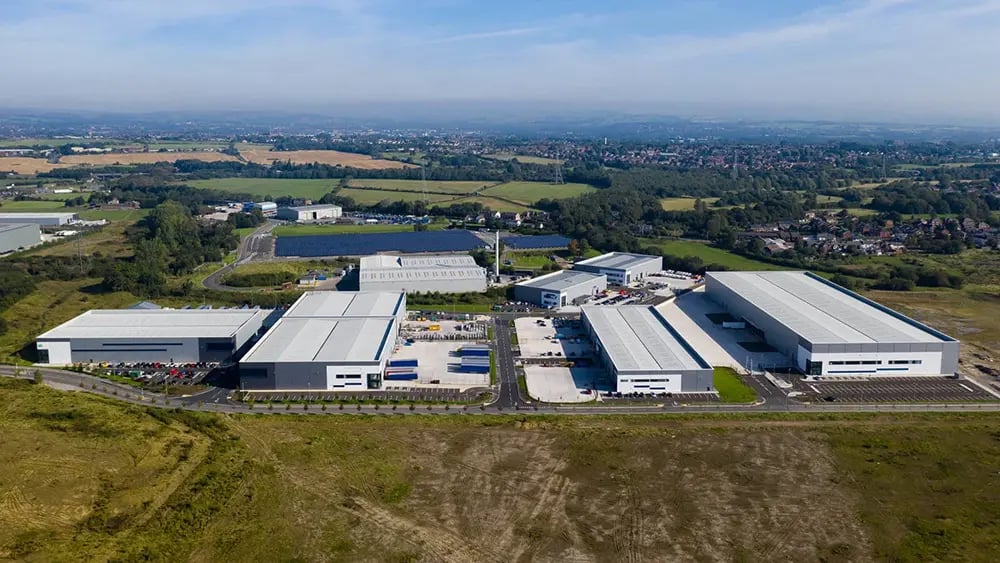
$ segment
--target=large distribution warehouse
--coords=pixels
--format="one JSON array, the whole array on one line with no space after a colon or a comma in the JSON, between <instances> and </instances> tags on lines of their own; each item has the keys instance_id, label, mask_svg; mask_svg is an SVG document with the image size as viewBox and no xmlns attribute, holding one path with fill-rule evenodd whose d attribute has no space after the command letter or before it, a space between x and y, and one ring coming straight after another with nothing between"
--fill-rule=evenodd
<instances>
[{"instance_id":1,"label":"large distribution warehouse","mask_svg":"<svg viewBox=\"0 0 1000 563\"><path fill-rule=\"evenodd\" d=\"M193 310L167 310L129 309L125 310L91 310L39 336L36 341L39 363L61 365L76 363L163 362L220 362L228 360L258 333L270 311L257 309Z\"/></svg>"},{"instance_id":2,"label":"large distribution warehouse","mask_svg":"<svg viewBox=\"0 0 1000 563\"><path fill-rule=\"evenodd\" d=\"M713 391L713 369L652 306L622 306L618 307L584 306L582 310L582 321L599 355L616 383L616 390L621 393L704 393Z\"/></svg>"},{"instance_id":3,"label":"large distribution warehouse","mask_svg":"<svg viewBox=\"0 0 1000 563\"><path fill-rule=\"evenodd\" d=\"M434 292L448 293L485 292L487 288L487 273L470 255L439 255L405 256L378 255L364 257L360 260L359 289L363 291L402 291L407 293Z\"/></svg>"},{"instance_id":4,"label":"large distribution warehouse","mask_svg":"<svg viewBox=\"0 0 1000 563\"><path fill-rule=\"evenodd\" d=\"M291 221L302 222L319 221L335 219L342 217L342 208L335 205L320 204L322 205L315 205L292 207L284 207L278 208L276 214L277 218Z\"/></svg>"},{"instance_id":5,"label":"large distribution warehouse","mask_svg":"<svg viewBox=\"0 0 1000 563\"><path fill-rule=\"evenodd\" d=\"M615 285L626 286L643 279L651 274L662 271L663 257L625 253L613 252L578 262L574 266L575 270L600 274L607 276L608 282Z\"/></svg>"},{"instance_id":6,"label":"large distribution warehouse","mask_svg":"<svg viewBox=\"0 0 1000 563\"><path fill-rule=\"evenodd\" d=\"M240 362L240 376L242 388L248 390L363 390L380 388L389 358L395 349L401 324L405 317L405 294L380 292L311 292L303 295L247 353Z\"/></svg>"},{"instance_id":7,"label":"large distribution warehouse","mask_svg":"<svg viewBox=\"0 0 1000 563\"><path fill-rule=\"evenodd\" d=\"M955 373L958 366L959 342L931 328L809 272L711 272L706 275L706 291L708 296L761 332L768 344L793 359L800 370L810 376L839 375L938 375Z\"/></svg>"},{"instance_id":8,"label":"large distribution warehouse","mask_svg":"<svg viewBox=\"0 0 1000 563\"><path fill-rule=\"evenodd\" d=\"M34 224L42 226L60 226L78 220L76 213L52 212L46 213L0 213L0 224Z\"/></svg>"},{"instance_id":9,"label":"large distribution warehouse","mask_svg":"<svg viewBox=\"0 0 1000 563\"><path fill-rule=\"evenodd\" d=\"M608 280L606 276L584 272L574 271L560 271L515 284L515 299L531 303L539 306L556 308L576 304L607 289Z\"/></svg>"},{"instance_id":10,"label":"large distribution warehouse","mask_svg":"<svg viewBox=\"0 0 1000 563\"><path fill-rule=\"evenodd\" d=\"M0 224L0 254L14 251L30 247L40 243L41 239L40 228L38 224Z\"/></svg>"}]
</instances>

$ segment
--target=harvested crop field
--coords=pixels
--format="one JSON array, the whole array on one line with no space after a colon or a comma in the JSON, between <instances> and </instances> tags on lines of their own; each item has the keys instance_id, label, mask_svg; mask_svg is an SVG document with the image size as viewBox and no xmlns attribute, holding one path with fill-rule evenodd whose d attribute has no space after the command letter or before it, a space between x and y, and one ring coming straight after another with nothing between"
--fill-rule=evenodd
<instances>
[{"instance_id":1,"label":"harvested crop field","mask_svg":"<svg viewBox=\"0 0 1000 563\"><path fill-rule=\"evenodd\" d=\"M469 562L544 561L836 561L949 559L988 560L995 551L1000 526L990 511L1000 499L1000 487L991 486L1000 457L1000 417L912 415L820 418L595 418L227 416L141 408L0 379L7 406L0 414L0 461L5 469L0 491L0 557L21 560L245 560Z\"/></svg>"},{"instance_id":2,"label":"harvested crop field","mask_svg":"<svg viewBox=\"0 0 1000 563\"><path fill-rule=\"evenodd\" d=\"M12 172L23 175L31 175L48 172L56 168L64 167L64 165L49 163L46 159L42 158L14 157L0 157L0 173L8 172Z\"/></svg>"},{"instance_id":3,"label":"harvested crop field","mask_svg":"<svg viewBox=\"0 0 1000 563\"><path fill-rule=\"evenodd\" d=\"M235 157L219 152L191 151L193 152L160 152L138 153L121 153L74 155L65 156L60 159L60 164L67 166L81 166L85 165L98 166L149 164L160 162L175 162L179 160L198 160L207 162L236 161Z\"/></svg>"},{"instance_id":4,"label":"harvested crop field","mask_svg":"<svg viewBox=\"0 0 1000 563\"><path fill-rule=\"evenodd\" d=\"M290 161L294 164L311 164L315 163L364 169L393 169L404 168L412 166L401 162L392 160L375 159L368 155L329 150L284 151L280 152L256 149L242 151L241 155L248 161L262 164L270 164L276 161Z\"/></svg>"}]
</instances>

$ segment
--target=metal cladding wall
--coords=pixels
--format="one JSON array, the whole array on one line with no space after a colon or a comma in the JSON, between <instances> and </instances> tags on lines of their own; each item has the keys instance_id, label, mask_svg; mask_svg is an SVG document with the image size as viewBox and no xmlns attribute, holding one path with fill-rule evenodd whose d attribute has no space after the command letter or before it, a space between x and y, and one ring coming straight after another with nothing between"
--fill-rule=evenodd
<instances>
[{"instance_id":1,"label":"metal cladding wall","mask_svg":"<svg viewBox=\"0 0 1000 563\"><path fill-rule=\"evenodd\" d=\"M595 295L595 291L604 291L607 287L607 282L606 278L595 278L595 279L559 290L552 290L541 287L519 285L515 285L514 292L514 296L515 300L528 302L540 306L548 306L543 298L543 294L556 294L565 295L567 305L571 305L579 298Z\"/></svg>"},{"instance_id":2,"label":"metal cladding wall","mask_svg":"<svg viewBox=\"0 0 1000 563\"><path fill-rule=\"evenodd\" d=\"M394 292L403 291L410 294L434 292L447 293L484 293L487 289L485 271L482 279L462 279L420 280L360 281L360 291L381 291Z\"/></svg>"},{"instance_id":3,"label":"metal cladding wall","mask_svg":"<svg viewBox=\"0 0 1000 563\"><path fill-rule=\"evenodd\" d=\"M12 225L8 228L0 230L0 253L5 253L32 246L37 244L41 241L40 228L38 224L23 224L21 225Z\"/></svg>"},{"instance_id":4,"label":"metal cladding wall","mask_svg":"<svg viewBox=\"0 0 1000 563\"><path fill-rule=\"evenodd\" d=\"M130 339L123 338L111 339L83 339L75 338L70 340L71 357L72 363L129 362L175 362L179 363L200 362L221 362L231 358L236 348L232 338L164 338ZM51 344L47 341L38 341L40 351Z\"/></svg>"},{"instance_id":5,"label":"metal cladding wall","mask_svg":"<svg viewBox=\"0 0 1000 563\"><path fill-rule=\"evenodd\" d=\"M384 371L384 367L380 362L340 364L336 363L313 362L248 363L242 362L239 366L241 386L244 390L280 390L311 391L344 390L368 390L368 373L381 375ZM359 372L363 375L357 381L359 385L335 389L329 387L329 371L338 372L337 367L341 367L348 372Z\"/></svg>"}]
</instances>

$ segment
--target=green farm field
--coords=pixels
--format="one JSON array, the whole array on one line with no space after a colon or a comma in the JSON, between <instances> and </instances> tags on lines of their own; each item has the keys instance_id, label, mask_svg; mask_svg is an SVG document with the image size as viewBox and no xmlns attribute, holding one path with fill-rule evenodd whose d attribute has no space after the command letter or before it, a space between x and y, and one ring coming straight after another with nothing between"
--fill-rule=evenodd
<instances>
[{"instance_id":1,"label":"green farm field","mask_svg":"<svg viewBox=\"0 0 1000 563\"><path fill-rule=\"evenodd\" d=\"M675 198L665 198L660 200L661 206L665 211L685 211L694 209L696 198L684 197L677 197ZM707 207L711 207L714 203L720 199L716 197L707 197L701 199Z\"/></svg>"},{"instance_id":2,"label":"green farm field","mask_svg":"<svg viewBox=\"0 0 1000 563\"><path fill-rule=\"evenodd\" d=\"M445 206L453 204L475 203L479 203L494 211L507 212L522 212L530 210L529 206L484 196L474 196L470 197L466 197L449 200L439 204Z\"/></svg>"},{"instance_id":3,"label":"green farm field","mask_svg":"<svg viewBox=\"0 0 1000 563\"><path fill-rule=\"evenodd\" d=\"M685 240L641 239L643 246L653 246L668 254L683 257L699 257L706 264L718 264L734 270L775 270L786 269L778 266L754 260L714 247L702 242Z\"/></svg>"},{"instance_id":4,"label":"green farm field","mask_svg":"<svg viewBox=\"0 0 1000 563\"><path fill-rule=\"evenodd\" d=\"M344 188L338 192L338 195L349 197L360 205L367 206L371 206L384 201L392 202L397 201L402 201L411 202L427 200L432 204L443 202L449 202L457 196L438 194L427 194L426 199L421 192L405 191L389 191L374 189Z\"/></svg>"},{"instance_id":5,"label":"green farm field","mask_svg":"<svg viewBox=\"0 0 1000 563\"><path fill-rule=\"evenodd\" d=\"M324 195L334 190L339 184L339 180L285 179L259 178L222 178L216 179L191 181L186 183L196 188L211 189L236 193L243 193L259 197L272 196L270 197L288 196L298 198L319 199Z\"/></svg>"},{"instance_id":6,"label":"green farm field","mask_svg":"<svg viewBox=\"0 0 1000 563\"><path fill-rule=\"evenodd\" d=\"M652 560L759 561L987 561L996 553L1000 524L994 516L1000 488L991 486L1000 460L1000 416L853 415L746 417L432 417L288 416L282 403L255 407L276 414L230 416L137 406L0 378L3 479L0 483L0 554L10 560L300 561L564 561L568 552L581 561Z\"/></svg>"},{"instance_id":7,"label":"green farm field","mask_svg":"<svg viewBox=\"0 0 1000 563\"><path fill-rule=\"evenodd\" d=\"M516 158L518 162L528 164L549 165L560 164L564 162L563 160L534 156L517 154L506 152L504 153L497 153L484 155L484 158L505 161L509 161Z\"/></svg>"},{"instance_id":8,"label":"green farm field","mask_svg":"<svg viewBox=\"0 0 1000 563\"><path fill-rule=\"evenodd\" d=\"M392 179L354 179L349 181L349 187L365 187L382 189L388 191L422 192L424 183L420 180ZM427 180L426 185L428 190L433 191L459 195L472 194L494 184L494 182L484 181L433 181Z\"/></svg>"},{"instance_id":9,"label":"green farm field","mask_svg":"<svg viewBox=\"0 0 1000 563\"><path fill-rule=\"evenodd\" d=\"M36 201L38 200L25 200L19 201L7 200L0 203L0 212L72 212L77 211L73 208L67 208L62 201L56 200Z\"/></svg>"},{"instance_id":10,"label":"green farm field","mask_svg":"<svg viewBox=\"0 0 1000 563\"><path fill-rule=\"evenodd\" d=\"M551 199L564 199L578 197L596 191L594 187L584 184L554 184L543 182L508 182L488 188L482 192L483 195L503 198L518 202L529 207L533 205L539 200L544 198Z\"/></svg>"}]
</instances>

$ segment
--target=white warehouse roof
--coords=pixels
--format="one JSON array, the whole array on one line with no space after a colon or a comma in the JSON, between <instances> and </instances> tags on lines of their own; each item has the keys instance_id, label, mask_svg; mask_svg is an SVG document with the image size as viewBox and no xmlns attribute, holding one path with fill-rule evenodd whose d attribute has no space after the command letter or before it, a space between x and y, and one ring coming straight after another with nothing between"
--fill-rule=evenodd
<instances>
[{"instance_id":1,"label":"white warehouse roof","mask_svg":"<svg viewBox=\"0 0 1000 563\"><path fill-rule=\"evenodd\" d=\"M954 340L930 328L808 272L773 271L769 272L709 272L708 277L709 288L713 282L723 285L812 344L866 343L907 343L916 342L933 343Z\"/></svg>"},{"instance_id":2,"label":"white warehouse roof","mask_svg":"<svg viewBox=\"0 0 1000 563\"><path fill-rule=\"evenodd\" d=\"M290 206L286 208L293 210L297 212L305 212L322 210L329 209L341 209L341 207L333 204L314 204L316 205L300 206Z\"/></svg>"},{"instance_id":3,"label":"white warehouse roof","mask_svg":"<svg viewBox=\"0 0 1000 563\"><path fill-rule=\"evenodd\" d=\"M148 338L152 337L175 338L226 338L234 336L239 329L259 317L266 316L270 311L258 309L180 310L162 309L158 310L128 309L124 310L90 310L39 336L37 340L58 340L78 338Z\"/></svg>"},{"instance_id":4,"label":"white warehouse roof","mask_svg":"<svg viewBox=\"0 0 1000 563\"><path fill-rule=\"evenodd\" d=\"M380 362L396 345L389 339L395 318L336 318L306 317L294 318L283 317L247 352L241 363L286 363L305 362L350 363Z\"/></svg>"},{"instance_id":5,"label":"white warehouse roof","mask_svg":"<svg viewBox=\"0 0 1000 563\"><path fill-rule=\"evenodd\" d=\"M360 262L360 282L368 282L450 280L461 280L470 279L485 280L486 270L478 265L470 255L432 255L410 256L377 255L363 257Z\"/></svg>"},{"instance_id":6,"label":"white warehouse roof","mask_svg":"<svg viewBox=\"0 0 1000 563\"><path fill-rule=\"evenodd\" d=\"M11 212L0 213L0 221L7 223L15 222L16 223L32 223L39 220L58 219L64 220L68 222L76 218L77 213L51 212L40 212L42 213L33 212L25 213Z\"/></svg>"},{"instance_id":7,"label":"white warehouse roof","mask_svg":"<svg viewBox=\"0 0 1000 563\"><path fill-rule=\"evenodd\" d=\"M392 292L346 292L324 291L322 292L305 292L286 312L283 318L298 317L394 317L398 315L404 303L404 294Z\"/></svg>"},{"instance_id":8,"label":"white warehouse roof","mask_svg":"<svg viewBox=\"0 0 1000 563\"><path fill-rule=\"evenodd\" d=\"M583 313L618 372L639 371L678 371L712 369L709 365L694 353L686 343L682 341L665 320L652 307L640 306L627 306L613 307L590 306L581 308Z\"/></svg>"},{"instance_id":9,"label":"white warehouse roof","mask_svg":"<svg viewBox=\"0 0 1000 563\"><path fill-rule=\"evenodd\" d=\"M604 277L603 275L569 270L565 270L534 278L517 284L519 286L536 288L549 291L558 292L562 292L574 287L582 285L588 285Z\"/></svg>"},{"instance_id":10,"label":"white warehouse roof","mask_svg":"<svg viewBox=\"0 0 1000 563\"><path fill-rule=\"evenodd\" d=\"M628 270L651 261L658 261L662 265L662 257L655 256L616 252L612 252L578 262L575 265L583 265L598 268Z\"/></svg>"}]
</instances>

